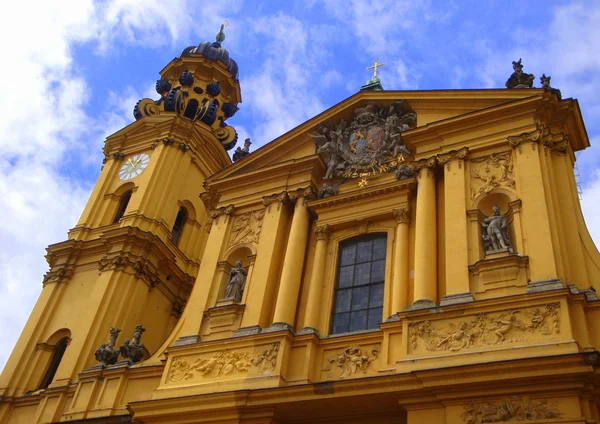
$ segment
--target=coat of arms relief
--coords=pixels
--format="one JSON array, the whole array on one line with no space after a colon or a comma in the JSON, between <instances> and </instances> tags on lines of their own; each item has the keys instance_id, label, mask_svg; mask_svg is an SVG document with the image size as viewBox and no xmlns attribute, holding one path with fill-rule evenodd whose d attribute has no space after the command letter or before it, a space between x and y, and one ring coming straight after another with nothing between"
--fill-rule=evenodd
<instances>
[{"instance_id":1,"label":"coat of arms relief","mask_svg":"<svg viewBox=\"0 0 600 424\"><path fill-rule=\"evenodd\" d=\"M326 161L327 170L324 179L331 180L336 177L347 178L365 177L386 172L398 172L400 167L405 166L403 159L411 154L402 137L402 132L414 128L416 124L416 116L403 101L397 101L389 106L380 106L374 103L369 103L365 106L354 110L353 117L350 122L343 120L333 127L321 124L317 128L318 133L311 135L318 147L318 153L323 154Z\"/></svg>"}]
</instances>

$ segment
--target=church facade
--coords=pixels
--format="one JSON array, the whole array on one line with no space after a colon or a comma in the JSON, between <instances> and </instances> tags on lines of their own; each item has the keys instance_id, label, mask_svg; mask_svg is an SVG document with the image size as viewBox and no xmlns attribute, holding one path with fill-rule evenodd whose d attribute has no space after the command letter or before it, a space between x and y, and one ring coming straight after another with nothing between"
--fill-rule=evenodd
<instances>
[{"instance_id":1,"label":"church facade","mask_svg":"<svg viewBox=\"0 0 600 424\"><path fill-rule=\"evenodd\" d=\"M235 150L233 164L227 152L236 146L237 134L227 121L236 114L241 98L237 65L223 46L223 27L215 40L187 48L161 71L156 87L160 99L143 99L134 107L135 122L106 139L104 166L81 217L64 242L49 246L42 293L0 378L0 423L359 423L427 423L468 424L501 422L600 423L598 408L600 327L600 303L595 293L600 283L600 256L584 224L573 171L576 152L590 146L577 101L563 98L544 75L541 88L532 88L533 76L525 73L519 59L504 89L411 91L384 91L376 75L361 91L249 154L250 141Z\"/></svg>"}]
</instances>

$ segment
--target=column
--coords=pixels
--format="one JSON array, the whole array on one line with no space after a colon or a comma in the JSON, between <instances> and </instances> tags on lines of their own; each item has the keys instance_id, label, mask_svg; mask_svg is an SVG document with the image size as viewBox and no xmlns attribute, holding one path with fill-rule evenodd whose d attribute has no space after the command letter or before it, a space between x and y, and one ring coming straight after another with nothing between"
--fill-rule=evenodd
<instances>
[{"instance_id":1,"label":"column","mask_svg":"<svg viewBox=\"0 0 600 424\"><path fill-rule=\"evenodd\" d=\"M414 302L407 310L424 309L436 306L437 294L437 241L435 175L435 157L427 159L423 159L412 163L412 168L416 171L418 186L416 205L415 242L414 285Z\"/></svg>"},{"instance_id":2,"label":"column","mask_svg":"<svg viewBox=\"0 0 600 424\"><path fill-rule=\"evenodd\" d=\"M308 235L310 218L308 208L306 204L308 197L312 197L315 194L311 186L309 188L290 193L290 200L296 200L291 227L284 259L283 267L278 292L272 327L273 329L288 328L293 328L298 299Z\"/></svg>"},{"instance_id":3,"label":"column","mask_svg":"<svg viewBox=\"0 0 600 424\"><path fill-rule=\"evenodd\" d=\"M408 300L409 270L409 233L410 209L407 205L402 208L393 210L393 214L397 221L395 236L394 259L392 290L392 311L393 313L389 319L395 320L396 313L401 311L407 306Z\"/></svg>"},{"instance_id":4,"label":"column","mask_svg":"<svg viewBox=\"0 0 600 424\"><path fill-rule=\"evenodd\" d=\"M465 167L464 160L469 152L467 147L460 150L438 156L438 163L444 167L444 203L445 235L444 240L446 271L446 294L440 301L440 306L469 302L475 300L470 292L468 264L469 266L468 249L466 200L467 194L465 180Z\"/></svg>"},{"instance_id":5,"label":"column","mask_svg":"<svg viewBox=\"0 0 600 424\"><path fill-rule=\"evenodd\" d=\"M315 228L314 232L317 238L316 246L311 277L310 282L304 323L304 327L301 333L308 333L313 332L318 334L321 306L321 295L323 292L323 276L325 267L327 252L327 247L329 236L331 232L329 225L322 225Z\"/></svg>"}]
</instances>

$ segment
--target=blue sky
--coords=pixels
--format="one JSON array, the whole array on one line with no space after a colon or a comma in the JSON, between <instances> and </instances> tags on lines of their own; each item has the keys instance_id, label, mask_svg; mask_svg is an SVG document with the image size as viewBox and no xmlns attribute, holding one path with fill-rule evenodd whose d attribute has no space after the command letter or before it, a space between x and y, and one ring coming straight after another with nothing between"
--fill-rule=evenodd
<instances>
[{"instance_id":1,"label":"blue sky","mask_svg":"<svg viewBox=\"0 0 600 424\"><path fill-rule=\"evenodd\" d=\"M512 1L482 0L445 2L394 0L233 1L206 3L190 0L104 0L17 1L4 6L5 19L0 29L4 57L0 81L3 95L0 101L0 217L5 225L0 230L0 368L5 362L41 289L41 278L48 268L43 258L45 246L64 240L68 229L75 225L100 170L104 138L132 121L132 108L141 97L156 97L153 87L159 71L184 48L213 38L223 20L229 20L224 44L239 65L243 103L235 117L228 122L238 130L241 140L250 135L256 148L356 92L371 74L364 69L377 59L387 64L378 72L386 89L415 89L502 88L512 71L511 61L523 58L525 72L536 74L536 86L542 73L552 76L552 85L562 90L563 97L578 98L593 147L577 156L583 199L582 203L592 237L600 244L600 223L590 218L600 205L600 29L600 1Z\"/></svg>"}]
</instances>

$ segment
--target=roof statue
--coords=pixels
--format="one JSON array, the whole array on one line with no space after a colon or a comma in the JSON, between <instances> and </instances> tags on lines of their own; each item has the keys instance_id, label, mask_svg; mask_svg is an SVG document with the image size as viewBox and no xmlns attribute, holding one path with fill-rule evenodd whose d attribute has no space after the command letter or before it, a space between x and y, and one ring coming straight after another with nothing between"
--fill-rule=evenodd
<instances>
[{"instance_id":1,"label":"roof statue","mask_svg":"<svg viewBox=\"0 0 600 424\"><path fill-rule=\"evenodd\" d=\"M533 88L534 75L525 73L523 71L522 59L521 58L517 61L512 62L514 71L506 82L506 88L512 89L513 88Z\"/></svg>"}]
</instances>

